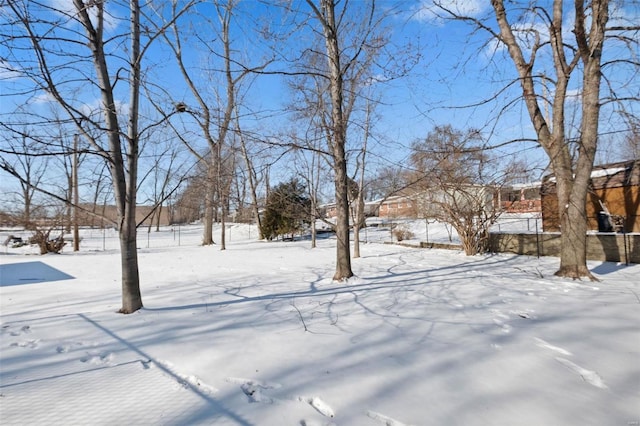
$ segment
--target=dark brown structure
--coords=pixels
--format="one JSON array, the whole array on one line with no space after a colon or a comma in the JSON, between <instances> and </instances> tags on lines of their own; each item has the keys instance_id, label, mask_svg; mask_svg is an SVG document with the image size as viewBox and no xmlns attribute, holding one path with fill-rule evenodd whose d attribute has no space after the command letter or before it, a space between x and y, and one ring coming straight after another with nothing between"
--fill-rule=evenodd
<instances>
[{"instance_id":1,"label":"dark brown structure","mask_svg":"<svg viewBox=\"0 0 640 426\"><path fill-rule=\"evenodd\" d=\"M610 226L612 231L640 232L640 159L630 161L594 166L591 177L591 183L586 208L588 220L588 230L595 230L608 231ZM541 189L543 227L544 232L555 232L560 231L559 211L557 202L556 183L553 175L548 175L543 178Z\"/></svg>"}]
</instances>

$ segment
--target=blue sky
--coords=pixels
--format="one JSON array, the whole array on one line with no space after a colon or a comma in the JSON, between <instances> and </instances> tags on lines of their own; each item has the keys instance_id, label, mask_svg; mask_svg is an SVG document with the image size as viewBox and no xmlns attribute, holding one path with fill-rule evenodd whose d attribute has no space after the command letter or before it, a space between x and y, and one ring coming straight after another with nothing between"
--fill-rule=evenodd
<instances>
[{"instance_id":1,"label":"blue sky","mask_svg":"<svg viewBox=\"0 0 640 426\"><path fill-rule=\"evenodd\" d=\"M492 143L499 144L512 139L534 137L523 103L517 101L497 122L498 112L505 103L518 97L520 89L516 86L499 97L500 101L470 108L459 108L488 99L515 76L512 65L506 59L504 50L492 43L486 32L476 32L467 24L439 19L430 10L430 0L400 1L383 0L378 3L378 11L388 15L384 20L385 32L390 39L389 55L398 59L405 53L414 64L405 76L377 86L380 102L375 130L381 144L372 144L374 167L401 164L407 153L406 148L415 140L425 136L435 125L450 124L460 129L481 128ZM275 31L289 28L292 19L284 16L281 9L257 0L241 1L232 33L236 59L252 66L261 63L263 57L273 54L266 48L274 39L263 39L257 30L267 28ZM245 109L262 113L258 130L274 135L292 126L286 114L278 112L289 101L291 94L282 76L256 76L246 93ZM145 75L162 89L154 90L156 97L166 90L165 106L169 109L174 101L194 102L177 72L168 49L159 43L154 45L146 59ZM17 105L25 104L25 96L6 97L14 88L23 87L26 81L19 76L22 53L0 50L0 93L0 120L6 120ZM214 49L219 49L214 34L206 22L206 17L216 21L211 5L201 5L201 17L184 17L183 27L211 43ZM115 35L127 30L126 9L116 0L106 3L112 17L108 20L107 33ZM308 47L309 31L307 27L278 42L288 57ZM489 17L490 6L488 1L464 1L446 0L448 5L478 18ZM185 44L185 55L193 69L215 66L211 53L202 48ZM508 152L518 152L527 160L544 165L545 156L531 144L518 144L498 151L506 160ZM630 77L629 70L621 69L607 75L615 86L638 96L638 79ZM195 74L198 84L211 102L215 103L215 89L219 87L219 75L199 70ZM51 108L46 92L33 93L28 109L48 114ZM83 108L99 105L96 91L84 84L76 95ZM637 4L623 9L613 9L612 19L636 22L639 15ZM603 133L621 127L610 115L610 108L604 108ZM63 11L69 10L70 0L43 0ZM281 62L270 65L269 70L287 69L287 64ZM120 102L124 111L127 106L126 91L122 90ZM303 1L297 0L292 3L303 11L308 9ZM350 5L357 9L368 3L351 0ZM67 34L73 34L73 23L62 27ZM631 113L639 114L637 102L629 106ZM248 128L256 125L253 118L245 123ZM572 89L579 88L579 80L575 80ZM282 176L287 175L287 167L282 167ZM151 113L152 109L147 105L144 113ZM540 63L541 71L549 64ZM403 52L410 42L412 49ZM567 22L571 21L571 13L567 13ZM621 51L615 47L614 55Z\"/></svg>"}]
</instances>

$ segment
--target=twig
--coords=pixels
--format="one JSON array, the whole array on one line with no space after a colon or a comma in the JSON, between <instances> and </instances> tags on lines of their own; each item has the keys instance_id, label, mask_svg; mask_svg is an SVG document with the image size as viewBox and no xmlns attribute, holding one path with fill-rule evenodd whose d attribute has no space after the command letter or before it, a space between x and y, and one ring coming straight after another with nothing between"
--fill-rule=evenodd
<instances>
[{"instance_id":1,"label":"twig","mask_svg":"<svg viewBox=\"0 0 640 426\"><path fill-rule=\"evenodd\" d=\"M304 331L307 332L310 330L307 327L303 317L300 310L299 310L295 304L295 299L292 299L291 306L295 307L294 308L297 312L304 327Z\"/></svg>"}]
</instances>

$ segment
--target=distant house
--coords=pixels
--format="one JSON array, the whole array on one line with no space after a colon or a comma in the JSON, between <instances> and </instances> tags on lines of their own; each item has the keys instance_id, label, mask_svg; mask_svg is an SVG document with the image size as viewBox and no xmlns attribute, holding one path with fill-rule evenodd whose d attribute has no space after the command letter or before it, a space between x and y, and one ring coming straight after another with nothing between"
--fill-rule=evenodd
<instances>
[{"instance_id":1,"label":"distant house","mask_svg":"<svg viewBox=\"0 0 640 426\"><path fill-rule=\"evenodd\" d=\"M527 212L541 212L540 189L539 182L525 185L516 185L506 188L501 188L489 185L471 184L462 184L453 186L447 190L437 189L416 191L406 190L401 194L387 197L382 199L365 202L365 217L376 216L382 218L401 218L405 219L420 218L431 218L440 217L447 214L442 207L449 204L461 212L467 210L477 211L479 207L488 211L494 211L499 210L518 213ZM336 217L337 212L335 203L320 205L321 210L326 218L332 218Z\"/></svg>"},{"instance_id":2,"label":"distant house","mask_svg":"<svg viewBox=\"0 0 640 426\"><path fill-rule=\"evenodd\" d=\"M337 217L337 208L335 203L329 203L327 204L321 204L318 208L323 217L328 218L328 219ZM364 211L365 217L375 216L377 215L378 203L375 201L365 202ZM354 213L352 210L354 206L350 206L350 214L352 217Z\"/></svg>"},{"instance_id":3,"label":"distant house","mask_svg":"<svg viewBox=\"0 0 640 426\"><path fill-rule=\"evenodd\" d=\"M541 212L542 208L540 189L541 189L541 182L532 182L534 183L522 184L517 184L503 187L500 191L500 202L501 210L508 213L537 213Z\"/></svg>"},{"instance_id":4,"label":"distant house","mask_svg":"<svg viewBox=\"0 0 640 426\"><path fill-rule=\"evenodd\" d=\"M619 231L623 229L627 232L640 232L640 159L630 161L594 166L592 173L586 208L588 220L588 230L603 230L599 219L608 212L613 230ZM555 177L551 174L543 178L541 189L543 231L560 231L560 225Z\"/></svg>"},{"instance_id":5,"label":"distant house","mask_svg":"<svg viewBox=\"0 0 640 426\"><path fill-rule=\"evenodd\" d=\"M378 216L382 218L413 218L417 217L417 208L415 196L399 195L389 197L383 200L378 201Z\"/></svg>"},{"instance_id":6,"label":"distant house","mask_svg":"<svg viewBox=\"0 0 640 426\"><path fill-rule=\"evenodd\" d=\"M453 185L449 188L440 188L420 192L415 195L417 206L418 216L425 218L445 218L454 212L459 215L463 214L467 216L476 214L481 211L488 213L494 212L499 210L499 188L490 185L472 184L460 184Z\"/></svg>"},{"instance_id":7,"label":"distant house","mask_svg":"<svg viewBox=\"0 0 640 426\"><path fill-rule=\"evenodd\" d=\"M454 202L462 209L467 204L475 204L480 198L487 208L497 208L496 203L498 199L495 188L482 185L466 185L454 190L449 195L437 190L413 192L409 190L402 194L371 201L365 203L365 217L376 216L385 219L393 219L397 218L410 219L421 217L435 217L443 215L441 204L449 201ZM326 218L332 218L336 216L336 209L335 204L326 204L321 206ZM478 208L475 205L471 208Z\"/></svg>"}]
</instances>

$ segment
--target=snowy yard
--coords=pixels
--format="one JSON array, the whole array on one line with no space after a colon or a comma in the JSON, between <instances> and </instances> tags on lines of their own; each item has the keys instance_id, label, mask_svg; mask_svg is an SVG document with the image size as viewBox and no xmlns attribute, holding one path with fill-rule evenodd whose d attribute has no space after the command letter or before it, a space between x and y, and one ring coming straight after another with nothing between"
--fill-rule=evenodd
<instances>
[{"instance_id":1,"label":"snowy yard","mask_svg":"<svg viewBox=\"0 0 640 426\"><path fill-rule=\"evenodd\" d=\"M318 248L311 250L309 241L257 242L255 228L231 226L227 250L199 246L201 228L193 226L140 234L139 252L144 309L127 317L114 313L120 306L120 259L111 235L97 231L83 233L82 251L74 255L67 247L62 255L33 256L26 248L0 248L1 320L0 373L0 423L4 425L292 425L639 425L640 418L640 266L595 262L589 264L601 282L572 281L553 277L559 259L495 255L468 257L457 251L417 249L374 243L362 245L362 257L352 262L356 276L347 283L333 283L335 252L333 238L320 239Z\"/></svg>"}]
</instances>

